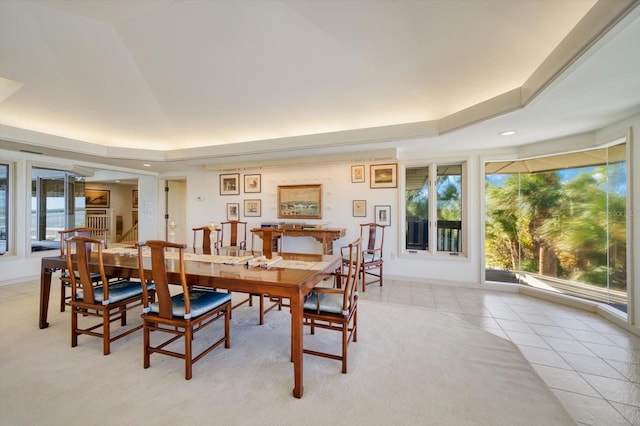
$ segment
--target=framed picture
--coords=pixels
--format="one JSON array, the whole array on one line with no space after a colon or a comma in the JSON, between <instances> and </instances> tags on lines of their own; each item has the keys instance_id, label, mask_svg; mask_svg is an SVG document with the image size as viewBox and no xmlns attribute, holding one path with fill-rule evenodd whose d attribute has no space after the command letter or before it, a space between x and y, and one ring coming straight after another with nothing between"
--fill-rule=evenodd
<instances>
[{"instance_id":1,"label":"framed picture","mask_svg":"<svg viewBox=\"0 0 640 426\"><path fill-rule=\"evenodd\" d=\"M352 216L355 217L366 217L366 200L353 200L352 209Z\"/></svg>"},{"instance_id":2,"label":"framed picture","mask_svg":"<svg viewBox=\"0 0 640 426\"><path fill-rule=\"evenodd\" d=\"M132 224L134 225L138 223L138 211L132 211Z\"/></svg>"},{"instance_id":3,"label":"framed picture","mask_svg":"<svg viewBox=\"0 0 640 426\"><path fill-rule=\"evenodd\" d=\"M233 220L239 220L239 203L228 203L226 204L227 210L227 219L228 221Z\"/></svg>"},{"instance_id":4,"label":"framed picture","mask_svg":"<svg viewBox=\"0 0 640 426\"><path fill-rule=\"evenodd\" d=\"M240 195L239 180L239 173L233 174L220 174L220 195Z\"/></svg>"},{"instance_id":5,"label":"framed picture","mask_svg":"<svg viewBox=\"0 0 640 426\"><path fill-rule=\"evenodd\" d=\"M248 199L244 201L244 216L249 217L261 217L261 199Z\"/></svg>"},{"instance_id":6,"label":"framed picture","mask_svg":"<svg viewBox=\"0 0 640 426\"><path fill-rule=\"evenodd\" d=\"M354 166L351 166L351 182L354 183L361 183L365 182L365 169L364 165L358 165Z\"/></svg>"},{"instance_id":7,"label":"framed picture","mask_svg":"<svg viewBox=\"0 0 640 426\"><path fill-rule=\"evenodd\" d=\"M311 185L292 185L278 186L277 197L278 218L296 218L301 219L305 218L314 219L322 219L322 184L313 184Z\"/></svg>"},{"instance_id":8,"label":"framed picture","mask_svg":"<svg viewBox=\"0 0 640 426\"><path fill-rule=\"evenodd\" d=\"M138 208L138 190L133 190L132 193L132 207L134 208Z\"/></svg>"},{"instance_id":9,"label":"framed picture","mask_svg":"<svg viewBox=\"0 0 640 426\"><path fill-rule=\"evenodd\" d=\"M379 165L370 165L370 188L397 188L397 164L381 164Z\"/></svg>"},{"instance_id":10,"label":"framed picture","mask_svg":"<svg viewBox=\"0 0 640 426\"><path fill-rule=\"evenodd\" d=\"M380 225L389 226L391 225L391 207L387 205L377 205L374 207L375 217L375 222Z\"/></svg>"},{"instance_id":11,"label":"framed picture","mask_svg":"<svg viewBox=\"0 0 640 426\"><path fill-rule=\"evenodd\" d=\"M86 210L86 214L89 215L106 215L107 213L107 211L106 210L102 210L90 209L91 210Z\"/></svg>"},{"instance_id":12,"label":"framed picture","mask_svg":"<svg viewBox=\"0 0 640 426\"><path fill-rule=\"evenodd\" d=\"M85 208L110 208L110 190L85 189Z\"/></svg>"},{"instance_id":13,"label":"framed picture","mask_svg":"<svg viewBox=\"0 0 640 426\"><path fill-rule=\"evenodd\" d=\"M261 193L261 174L244 174L244 193Z\"/></svg>"}]
</instances>

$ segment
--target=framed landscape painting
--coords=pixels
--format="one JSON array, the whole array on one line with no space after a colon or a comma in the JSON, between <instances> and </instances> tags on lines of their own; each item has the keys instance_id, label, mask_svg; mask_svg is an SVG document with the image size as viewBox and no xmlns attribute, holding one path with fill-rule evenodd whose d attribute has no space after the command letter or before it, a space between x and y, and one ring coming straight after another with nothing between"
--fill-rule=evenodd
<instances>
[{"instance_id":1,"label":"framed landscape painting","mask_svg":"<svg viewBox=\"0 0 640 426\"><path fill-rule=\"evenodd\" d=\"M85 208L109 208L110 204L110 190L85 189Z\"/></svg>"},{"instance_id":2,"label":"framed landscape painting","mask_svg":"<svg viewBox=\"0 0 640 426\"><path fill-rule=\"evenodd\" d=\"M311 185L292 185L278 186L277 198L278 218L317 219L322 219L322 184L313 184Z\"/></svg>"},{"instance_id":3,"label":"framed landscape painting","mask_svg":"<svg viewBox=\"0 0 640 426\"><path fill-rule=\"evenodd\" d=\"M370 165L370 188L397 188L397 164L381 164L379 165Z\"/></svg>"}]
</instances>

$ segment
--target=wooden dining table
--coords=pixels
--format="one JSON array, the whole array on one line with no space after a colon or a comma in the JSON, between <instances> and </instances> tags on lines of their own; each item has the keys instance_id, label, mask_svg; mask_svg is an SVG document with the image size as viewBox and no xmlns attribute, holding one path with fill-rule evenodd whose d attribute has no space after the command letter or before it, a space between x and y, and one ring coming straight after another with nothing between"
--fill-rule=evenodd
<instances>
[{"instance_id":1,"label":"wooden dining table","mask_svg":"<svg viewBox=\"0 0 640 426\"><path fill-rule=\"evenodd\" d=\"M196 249L195 256L188 256L185 260L186 277L189 285L202 286L252 294L263 294L290 299L291 321L291 350L294 372L294 380L293 397L300 398L303 394L303 309L305 296L320 282L329 277L341 264L341 256L333 255L285 253L282 261L266 268L246 265L246 263L236 264L217 263L215 259L226 258L230 253L218 253L199 257ZM42 330L48 327L47 317L50 295L52 272L66 268L66 257L58 256L42 257L41 266L39 326ZM138 278L138 257L131 252L102 253L106 275L117 277ZM168 258L167 267L170 282L179 282L178 276L177 261ZM97 266L97 253L92 253L91 265ZM246 256L252 252L240 253L236 250L232 254L236 256Z\"/></svg>"}]
</instances>

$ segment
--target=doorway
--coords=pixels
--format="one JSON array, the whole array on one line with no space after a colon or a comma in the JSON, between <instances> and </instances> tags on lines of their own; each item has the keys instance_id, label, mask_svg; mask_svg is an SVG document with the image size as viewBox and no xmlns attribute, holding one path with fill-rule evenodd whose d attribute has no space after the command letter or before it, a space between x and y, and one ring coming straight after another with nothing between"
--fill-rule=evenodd
<instances>
[{"instance_id":1,"label":"doorway","mask_svg":"<svg viewBox=\"0 0 640 426\"><path fill-rule=\"evenodd\" d=\"M165 239L169 241L180 243L188 243L186 224L186 179L174 179L165 181Z\"/></svg>"}]
</instances>

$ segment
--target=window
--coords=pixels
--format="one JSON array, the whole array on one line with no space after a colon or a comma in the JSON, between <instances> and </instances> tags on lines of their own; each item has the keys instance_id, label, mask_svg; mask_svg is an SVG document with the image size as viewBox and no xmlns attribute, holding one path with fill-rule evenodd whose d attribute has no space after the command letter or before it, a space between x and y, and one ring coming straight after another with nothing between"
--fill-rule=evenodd
<instances>
[{"instance_id":1,"label":"window","mask_svg":"<svg viewBox=\"0 0 640 426\"><path fill-rule=\"evenodd\" d=\"M32 167L31 222L30 232L31 251L53 250L59 248L59 236L58 231L84 225L85 221L85 207L84 182L80 176L66 171Z\"/></svg>"},{"instance_id":2,"label":"window","mask_svg":"<svg viewBox=\"0 0 640 426\"><path fill-rule=\"evenodd\" d=\"M465 163L455 163L453 164L434 164L406 167L405 172L405 215L406 223L405 246L406 251L410 253L417 253L421 251L458 255L464 252L464 241L463 237L464 223L463 187ZM436 232L429 232L432 228Z\"/></svg>"},{"instance_id":3,"label":"window","mask_svg":"<svg viewBox=\"0 0 640 426\"><path fill-rule=\"evenodd\" d=\"M10 222L9 207L9 189L10 185L9 174L9 164L4 163L0 163L0 255L9 252Z\"/></svg>"},{"instance_id":4,"label":"window","mask_svg":"<svg viewBox=\"0 0 640 426\"><path fill-rule=\"evenodd\" d=\"M492 281L503 281L550 288L554 291L608 304L626 312L627 300L626 238L627 232L627 189L626 144L622 143L606 148L526 160L487 163L485 167L486 208L485 229L485 257L486 279Z\"/></svg>"}]
</instances>

